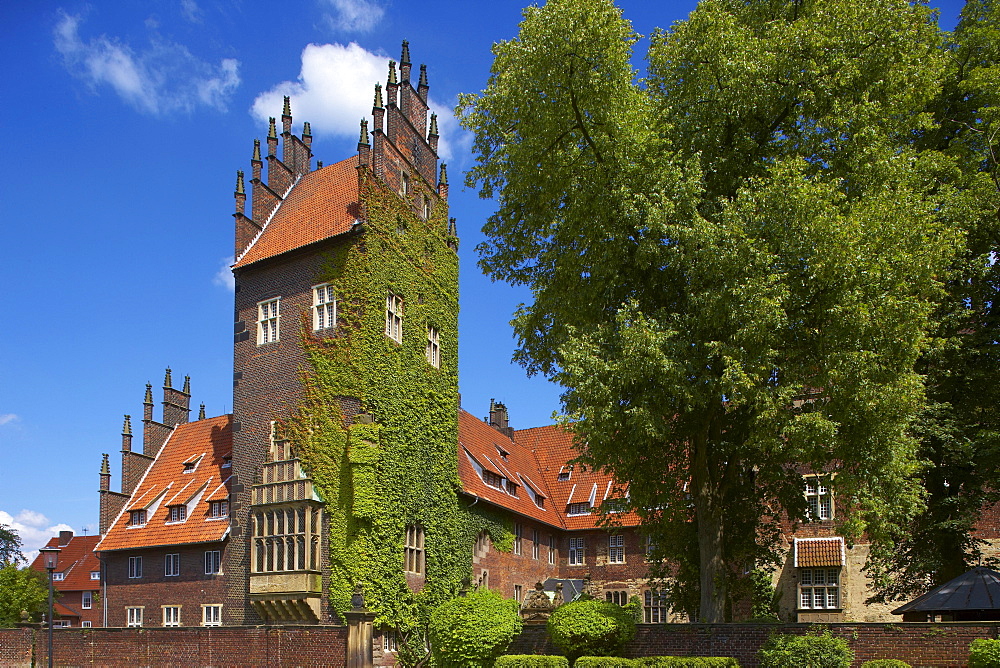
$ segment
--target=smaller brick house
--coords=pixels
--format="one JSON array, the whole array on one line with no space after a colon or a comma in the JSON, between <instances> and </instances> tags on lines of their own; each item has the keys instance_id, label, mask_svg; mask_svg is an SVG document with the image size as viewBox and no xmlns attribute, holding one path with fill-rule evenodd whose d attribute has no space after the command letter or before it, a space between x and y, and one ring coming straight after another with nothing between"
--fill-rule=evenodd
<instances>
[{"instance_id":1,"label":"smaller brick house","mask_svg":"<svg viewBox=\"0 0 1000 668\"><path fill-rule=\"evenodd\" d=\"M53 585L58 594L54 607L54 626L59 627L101 627L102 614L101 581L100 563L94 551L100 536L74 536L73 531L61 531L58 536L50 539L45 547L59 549L56 567L53 571ZM31 563L31 568L43 574L47 574L44 561L46 555L41 554Z\"/></svg>"},{"instance_id":2,"label":"smaller brick house","mask_svg":"<svg viewBox=\"0 0 1000 668\"><path fill-rule=\"evenodd\" d=\"M96 548L103 568L104 586L105 626L220 626L226 588L222 570L229 533L229 485L232 447L231 414L205 419L203 406L199 421L187 422L189 382L186 378L183 392L172 389L169 368L164 386L164 422L153 422L151 392L147 385L143 455L131 451L131 426L127 415L123 437L123 492L110 492L107 454L101 471L101 515L104 534Z\"/></svg>"}]
</instances>

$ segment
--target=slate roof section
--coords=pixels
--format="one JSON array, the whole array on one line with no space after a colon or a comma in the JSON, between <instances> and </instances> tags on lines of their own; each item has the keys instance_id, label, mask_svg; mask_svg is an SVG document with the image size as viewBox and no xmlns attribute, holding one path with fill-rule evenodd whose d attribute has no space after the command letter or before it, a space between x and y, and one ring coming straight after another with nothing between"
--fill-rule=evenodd
<instances>
[{"instance_id":1,"label":"slate roof section","mask_svg":"<svg viewBox=\"0 0 1000 668\"><path fill-rule=\"evenodd\" d=\"M935 588L912 601L892 611L892 614L902 614L912 612L936 612L1000 610L1000 573L985 567L979 566Z\"/></svg>"},{"instance_id":2,"label":"slate roof section","mask_svg":"<svg viewBox=\"0 0 1000 668\"><path fill-rule=\"evenodd\" d=\"M232 268L239 268L347 232L361 216L358 190L357 155L303 175L292 187L272 215L269 221L255 221L265 227L236 261Z\"/></svg>"},{"instance_id":3,"label":"slate roof section","mask_svg":"<svg viewBox=\"0 0 1000 668\"><path fill-rule=\"evenodd\" d=\"M845 562L844 541L840 536L831 538L794 538L794 566L802 568L825 567L832 567L843 566Z\"/></svg>"},{"instance_id":4,"label":"slate roof section","mask_svg":"<svg viewBox=\"0 0 1000 668\"><path fill-rule=\"evenodd\" d=\"M229 518L210 518L210 501L228 498L231 468L227 466L232 449L231 414L176 426L169 436L121 514L116 518L96 549L106 551L222 541L228 533ZM177 522L169 522L169 505L187 505L187 519ZM130 509L147 509L146 525L129 526ZM192 470L185 472L185 462L197 461Z\"/></svg>"},{"instance_id":5,"label":"slate roof section","mask_svg":"<svg viewBox=\"0 0 1000 668\"><path fill-rule=\"evenodd\" d=\"M54 587L60 591L75 591L96 590L100 589L100 580L91 580L90 572L100 572L100 564L94 550L99 541L101 536L72 536L66 545L59 546L59 537L53 537L46 543L46 547L57 547L61 550L58 554L55 572L63 573L65 579L54 582ZM31 564L32 569L42 573L47 573L43 561L44 555L40 553Z\"/></svg>"}]
</instances>

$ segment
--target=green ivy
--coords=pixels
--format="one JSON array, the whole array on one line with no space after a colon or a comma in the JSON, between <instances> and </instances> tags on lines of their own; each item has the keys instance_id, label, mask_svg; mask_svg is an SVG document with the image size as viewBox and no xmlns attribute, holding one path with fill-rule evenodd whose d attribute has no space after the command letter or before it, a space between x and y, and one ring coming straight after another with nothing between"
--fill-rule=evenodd
<instances>
[{"instance_id":1,"label":"green ivy","mask_svg":"<svg viewBox=\"0 0 1000 668\"><path fill-rule=\"evenodd\" d=\"M368 607L376 613L375 625L396 628L407 634L424 628L431 608L454 596L471 576L471 554L476 535L485 530L500 550L513 546L512 527L495 514L470 507L458 497L457 444L458 257L449 244L446 202L438 202L428 221L416 216L407 204L364 171L360 197L366 214L362 233L331 251L314 282L334 284L338 302L338 330L334 336L315 337L304 320L300 329L308 365L302 372L307 396L296 417L282 426L310 473L323 500L329 525L331 608L339 613L349 610L352 589L361 582ZM412 594L404 574L404 532L409 525L421 525L425 532L426 581L421 592ZM385 336L385 299L390 291L404 299L402 344ZM357 397L374 422L345 425L339 402L340 397ZM439 330L441 368L433 368L425 358L428 325Z\"/></svg>"}]
</instances>

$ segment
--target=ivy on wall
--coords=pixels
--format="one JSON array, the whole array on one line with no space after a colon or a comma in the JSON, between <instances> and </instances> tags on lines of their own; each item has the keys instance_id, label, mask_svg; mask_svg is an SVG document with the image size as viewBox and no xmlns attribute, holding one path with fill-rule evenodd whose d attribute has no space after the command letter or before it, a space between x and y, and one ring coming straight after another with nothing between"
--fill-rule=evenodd
<instances>
[{"instance_id":1,"label":"ivy on wall","mask_svg":"<svg viewBox=\"0 0 1000 668\"><path fill-rule=\"evenodd\" d=\"M368 607L376 613L376 624L408 631L425 622L430 608L455 595L471 576L471 553L476 537L485 530L498 549L510 550L513 540L512 527L499 516L469 505L458 497L457 448L458 257L449 245L446 203L439 200L427 221L416 215L409 205L365 170L360 193L366 215L363 233L332 250L315 282L334 284L338 302L338 328L333 336L315 336L303 321L302 338L310 368L303 370L307 397L296 418L281 426L309 470L324 501L329 528L330 596L333 611L347 611L355 584L362 583ZM420 593L410 593L404 572L404 535L408 525L421 525L425 532L426 581ZM402 344L385 335L386 295L391 292L404 298ZM356 397L374 422L345 424L339 398ZM427 326L439 331L440 369L426 360Z\"/></svg>"}]
</instances>

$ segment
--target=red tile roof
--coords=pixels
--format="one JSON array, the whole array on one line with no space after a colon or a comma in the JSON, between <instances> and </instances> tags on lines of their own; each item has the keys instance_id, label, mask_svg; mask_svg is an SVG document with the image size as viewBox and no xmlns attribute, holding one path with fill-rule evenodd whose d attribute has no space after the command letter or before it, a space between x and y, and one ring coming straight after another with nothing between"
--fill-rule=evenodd
<instances>
[{"instance_id":1,"label":"red tile roof","mask_svg":"<svg viewBox=\"0 0 1000 668\"><path fill-rule=\"evenodd\" d=\"M801 538L795 539L795 555L794 566L799 567L828 567L844 565L844 538L836 537L834 538Z\"/></svg>"},{"instance_id":2,"label":"red tile roof","mask_svg":"<svg viewBox=\"0 0 1000 668\"><path fill-rule=\"evenodd\" d=\"M91 572L100 572L100 564L94 550L101 536L73 536L66 545L59 546L59 537L53 537L47 542L46 547L60 547L55 572L63 573L65 579L54 582L55 588L60 591L72 591L95 590L99 588L100 580L92 580L90 576ZM43 562L44 554L39 554L31 564L31 568L42 573L47 573Z\"/></svg>"},{"instance_id":3,"label":"red tile roof","mask_svg":"<svg viewBox=\"0 0 1000 668\"><path fill-rule=\"evenodd\" d=\"M177 426L168 438L122 512L114 521L96 549L104 551L220 541L228 534L229 518L209 518L210 501L228 499L228 485L231 469L227 466L232 449L231 414ZM187 506L187 519L177 522L169 522L169 506L182 504ZM132 509L147 509L146 525L128 526ZM193 470L185 472L185 463L195 462Z\"/></svg>"},{"instance_id":4,"label":"red tile roof","mask_svg":"<svg viewBox=\"0 0 1000 668\"><path fill-rule=\"evenodd\" d=\"M358 191L357 155L303 175L293 186L268 221L254 221L264 225L263 229L236 261L234 268L242 267L349 231L360 215Z\"/></svg>"},{"instance_id":5,"label":"red tile roof","mask_svg":"<svg viewBox=\"0 0 1000 668\"><path fill-rule=\"evenodd\" d=\"M623 497L625 490L613 482L612 476L577 465L569 471L569 480L558 480L559 474L578 453L572 448L573 434L565 428L555 425L515 431L512 439L463 410L459 416L459 445L458 458L460 480L466 493L545 523L567 529L592 529L597 527L600 516L594 513L567 515L568 503L587 502L598 508L604 500ZM520 485L516 498L486 483L477 467L489 470ZM526 483L544 496L544 509L538 508L524 487ZM632 512L615 516L616 521L626 526L638 525L638 519ZM509 453L505 462L498 452L498 446Z\"/></svg>"}]
</instances>

